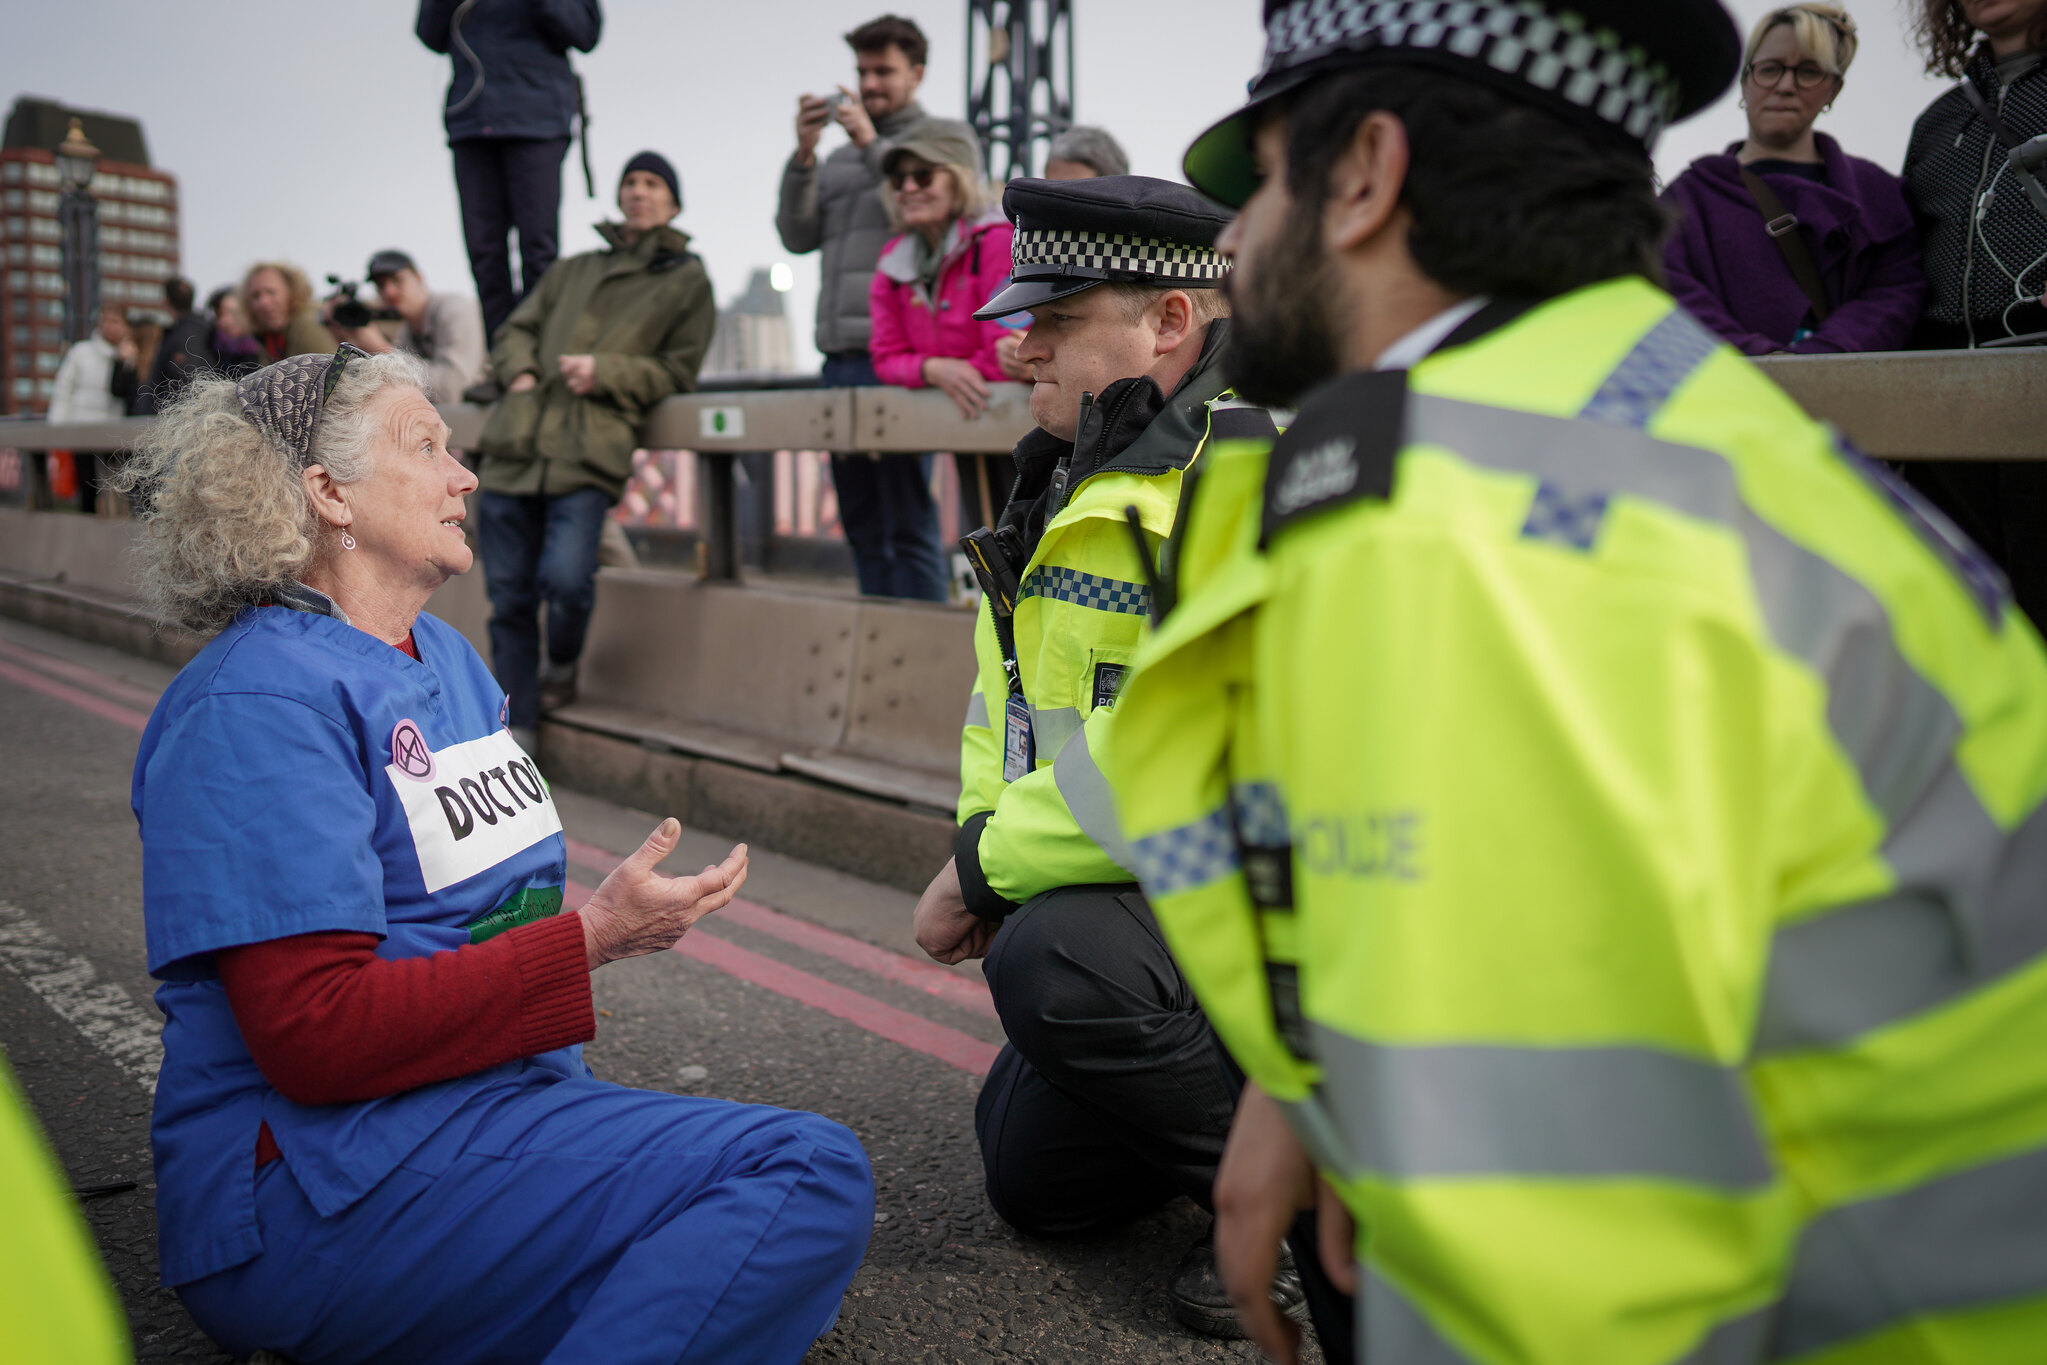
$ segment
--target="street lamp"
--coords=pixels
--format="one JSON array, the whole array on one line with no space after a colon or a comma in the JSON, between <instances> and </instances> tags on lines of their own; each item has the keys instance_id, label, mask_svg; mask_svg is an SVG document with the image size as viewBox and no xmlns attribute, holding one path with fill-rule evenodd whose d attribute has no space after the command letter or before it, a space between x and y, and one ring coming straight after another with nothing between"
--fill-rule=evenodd
<instances>
[{"instance_id":1,"label":"street lamp","mask_svg":"<svg viewBox=\"0 0 2047 1365\"><path fill-rule=\"evenodd\" d=\"M54 151L62 191L59 214L63 237L63 270L65 282L65 333L68 343L83 340L92 332L99 306L100 280L98 251L97 204L89 191L100 152L84 135L81 120L73 118L64 141Z\"/></svg>"}]
</instances>

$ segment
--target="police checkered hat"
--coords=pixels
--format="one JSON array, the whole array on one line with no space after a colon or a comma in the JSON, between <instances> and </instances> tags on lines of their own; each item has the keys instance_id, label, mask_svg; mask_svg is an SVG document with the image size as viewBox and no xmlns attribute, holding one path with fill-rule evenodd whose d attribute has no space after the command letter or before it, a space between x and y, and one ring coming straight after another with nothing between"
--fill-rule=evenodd
<instances>
[{"instance_id":1,"label":"police checkered hat","mask_svg":"<svg viewBox=\"0 0 2047 1365\"><path fill-rule=\"evenodd\" d=\"M1579 127L1649 150L1663 128L1716 100L1738 72L1742 47L1739 33L1719 0L1265 0L1266 52L1246 106L1201 134L1187 151L1183 167L1192 184L1226 204L1241 205L1258 185L1251 143L1261 106L1329 71L1382 62L1427 66L1483 83L1552 112Z\"/></svg>"},{"instance_id":2,"label":"police checkered hat","mask_svg":"<svg viewBox=\"0 0 2047 1365\"><path fill-rule=\"evenodd\" d=\"M1014 226L1012 273L1004 286L974 317L987 320L1025 311L1109 281L1191 289L1218 287L1227 273L1228 263L1215 249L1216 238L1232 216L1186 186L1149 177L1126 175L1069 181L1019 179L1010 182L1003 196L1003 210Z\"/></svg>"}]
</instances>

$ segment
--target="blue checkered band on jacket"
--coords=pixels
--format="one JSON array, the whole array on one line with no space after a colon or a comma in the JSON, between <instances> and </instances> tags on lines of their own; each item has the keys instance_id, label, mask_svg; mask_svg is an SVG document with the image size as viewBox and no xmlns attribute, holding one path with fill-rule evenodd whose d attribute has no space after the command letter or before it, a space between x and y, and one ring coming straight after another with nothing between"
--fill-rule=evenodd
<instances>
[{"instance_id":1,"label":"blue checkered band on jacket","mask_svg":"<svg viewBox=\"0 0 2047 1365\"><path fill-rule=\"evenodd\" d=\"M1589 111L1644 143L1651 143L1676 114L1679 86L1666 68L1604 29L1590 29L1577 16L1525 0L1297 0L1276 12L1267 24L1268 45L1260 78L1343 49L1396 48L1439 51L1480 62Z\"/></svg>"},{"instance_id":2,"label":"blue checkered band on jacket","mask_svg":"<svg viewBox=\"0 0 2047 1365\"><path fill-rule=\"evenodd\" d=\"M1721 343L1720 339L1679 306L1654 325L1619 363L1579 414L1581 418L1644 429L1668 400Z\"/></svg>"},{"instance_id":3,"label":"blue checkered band on jacket","mask_svg":"<svg viewBox=\"0 0 2047 1365\"><path fill-rule=\"evenodd\" d=\"M1588 552L1593 547L1610 499L1605 493L1574 495L1548 480L1543 480L1538 487L1521 533L1524 538L1555 541Z\"/></svg>"},{"instance_id":4,"label":"blue checkered band on jacket","mask_svg":"<svg viewBox=\"0 0 2047 1365\"><path fill-rule=\"evenodd\" d=\"M1156 897L1200 887L1234 874L1240 866L1237 847L1226 811L1220 809L1193 823L1136 840L1130 845L1137 874L1147 894Z\"/></svg>"},{"instance_id":5,"label":"blue checkered band on jacket","mask_svg":"<svg viewBox=\"0 0 2047 1365\"><path fill-rule=\"evenodd\" d=\"M1231 793L1238 837L1245 847L1268 849L1281 848L1289 843L1288 819L1284 800L1277 785L1269 783L1243 783L1232 786Z\"/></svg>"},{"instance_id":6,"label":"blue checkered band on jacket","mask_svg":"<svg viewBox=\"0 0 2047 1365\"><path fill-rule=\"evenodd\" d=\"M1021 586L1020 597L1038 596L1114 613L1144 615L1150 612L1151 594L1148 586L1098 576L1062 566L1044 565L1032 571Z\"/></svg>"},{"instance_id":7,"label":"blue checkered band on jacket","mask_svg":"<svg viewBox=\"0 0 2047 1365\"><path fill-rule=\"evenodd\" d=\"M1113 272L1184 281L1218 281L1228 273L1228 263L1216 250L1154 238L1059 229L1020 229L1013 236L1013 265L1020 278L1027 271L1045 274L1069 272Z\"/></svg>"}]
</instances>

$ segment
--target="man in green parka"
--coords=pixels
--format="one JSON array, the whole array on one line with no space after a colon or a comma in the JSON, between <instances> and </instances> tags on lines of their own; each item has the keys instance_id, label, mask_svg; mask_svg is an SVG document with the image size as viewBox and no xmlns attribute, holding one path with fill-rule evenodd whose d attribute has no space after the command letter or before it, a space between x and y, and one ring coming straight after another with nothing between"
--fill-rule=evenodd
<instances>
[{"instance_id":1,"label":"man in green parka","mask_svg":"<svg viewBox=\"0 0 2047 1365\"><path fill-rule=\"evenodd\" d=\"M624 491L644 416L665 397L692 389L715 328L716 308L707 272L683 233L669 225L682 209L679 179L666 158L644 151L627 163L617 195L623 222L599 225L607 249L558 260L500 330L492 356L494 378L507 389L480 438L478 535L492 610L490 634L494 672L508 695L510 726L530 741L540 713L573 701L577 665L594 599L599 535L608 512ZM543 672L539 655L539 612L547 608L547 664Z\"/></svg>"}]
</instances>

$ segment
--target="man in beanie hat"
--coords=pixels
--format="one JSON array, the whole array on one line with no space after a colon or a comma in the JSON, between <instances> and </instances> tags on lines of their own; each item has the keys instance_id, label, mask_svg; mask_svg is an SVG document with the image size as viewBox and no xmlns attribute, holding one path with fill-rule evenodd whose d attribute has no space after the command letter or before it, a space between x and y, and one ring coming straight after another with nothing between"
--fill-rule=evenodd
<instances>
[{"instance_id":1,"label":"man in beanie hat","mask_svg":"<svg viewBox=\"0 0 2047 1365\"><path fill-rule=\"evenodd\" d=\"M2047 1266L2034 1253L2047 1204L2047 901L2047 653L1981 554L1678 308L1653 282L1661 232L1648 156L1659 129L1719 96L1739 65L1738 33L1716 0L1269 0L1266 60L1246 106L1195 141L1184 167L1196 187L1240 210L1217 244L1233 260L1231 374L1245 398L1299 408L1271 449L1227 445L1208 457L1176 531L1178 605L1143 649L1101 756L1156 921L1248 1083L1216 1183L1218 1261L1242 1316L1271 1356L1292 1360L1295 1335L1265 1302L1277 1234L1312 1209L1294 1244L1327 1360L1504 1365L2023 1360L2047 1337Z\"/></svg>"},{"instance_id":2,"label":"man in beanie hat","mask_svg":"<svg viewBox=\"0 0 2047 1365\"><path fill-rule=\"evenodd\" d=\"M577 665L594 599L600 533L630 474L642 419L662 398L693 389L715 327L716 309L707 273L685 235L670 225L681 209L681 184L670 162L646 151L630 160L618 186L622 222L598 225L608 248L559 261L505 323L492 355L494 378L506 388L482 433L478 535L492 608L490 629L494 670L509 699L509 722L515 731L533 731L540 713L574 701ZM540 663L540 615L546 613L546 667Z\"/></svg>"}]
</instances>

